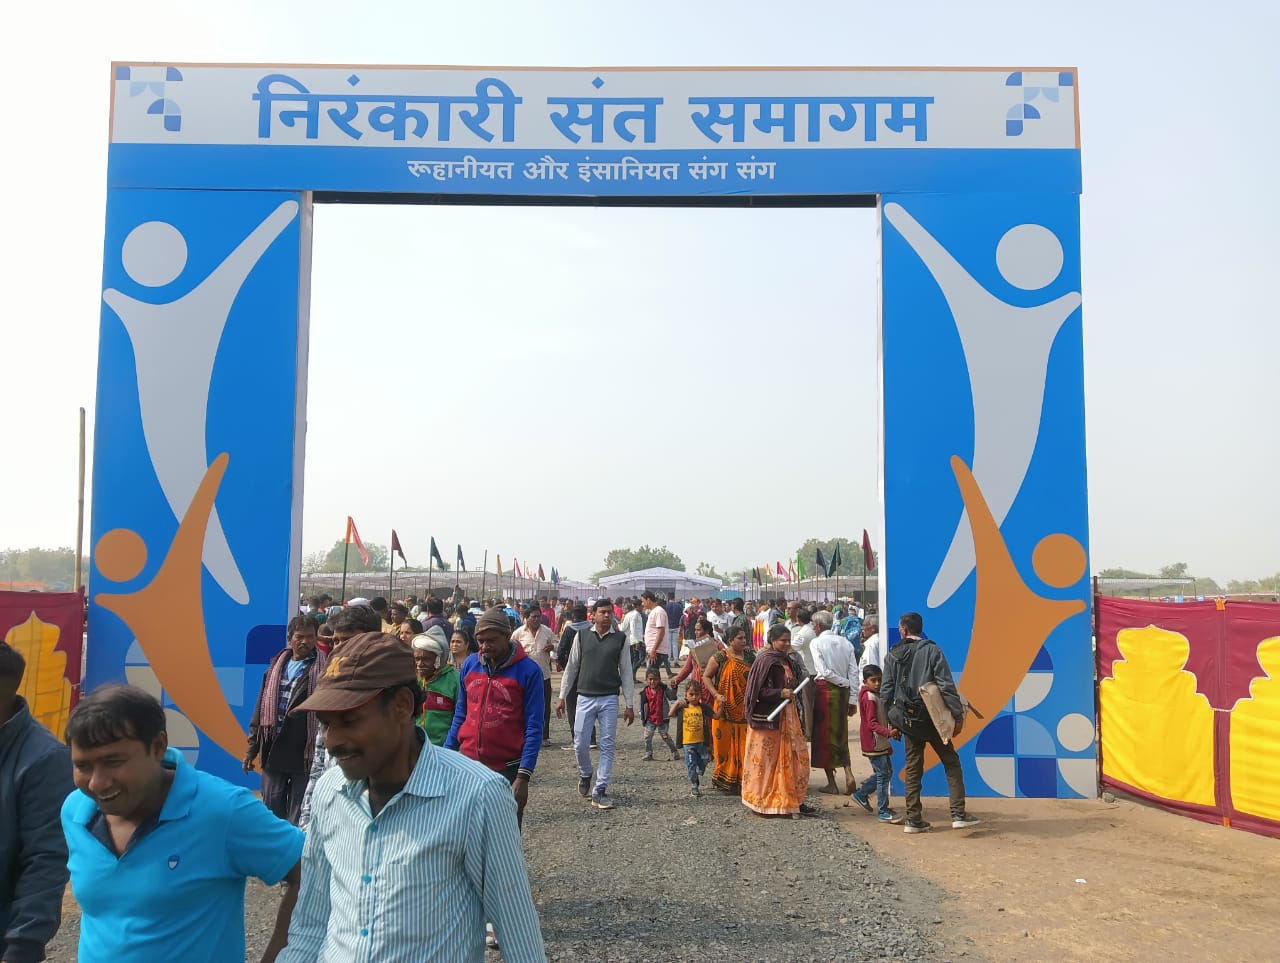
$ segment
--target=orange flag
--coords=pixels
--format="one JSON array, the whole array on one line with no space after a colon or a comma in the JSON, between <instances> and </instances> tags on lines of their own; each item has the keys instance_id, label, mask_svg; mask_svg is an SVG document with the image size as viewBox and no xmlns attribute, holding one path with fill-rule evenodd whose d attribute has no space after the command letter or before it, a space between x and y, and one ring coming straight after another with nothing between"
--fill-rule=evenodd
<instances>
[{"instance_id":1,"label":"orange flag","mask_svg":"<svg viewBox=\"0 0 1280 963\"><path fill-rule=\"evenodd\" d=\"M366 566L370 564L371 558L367 550L363 544L357 531L352 517L348 515L345 542L347 544L355 544L362 559L362 563Z\"/></svg>"}]
</instances>

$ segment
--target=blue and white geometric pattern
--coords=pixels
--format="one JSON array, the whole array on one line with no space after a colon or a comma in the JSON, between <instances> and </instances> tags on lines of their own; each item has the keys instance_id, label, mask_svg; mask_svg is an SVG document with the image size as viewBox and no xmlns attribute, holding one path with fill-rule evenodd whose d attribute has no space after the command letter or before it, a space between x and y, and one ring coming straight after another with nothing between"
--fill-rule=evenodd
<instances>
[{"instance_id":1,"label":"blue and white geometric pattern","mask_svg":"<svg viewBox=\"0 0 1280 963\"><path fill-rule=\"evenodd\" d=\"M1020 88L1021 94L1019 102L1010 108L1006 115L1006 136L1020 136L1025 128L1025 120L1041 120L1041 111L1033 104L1039 100L1055 103L1060 102L1060 88L1074 86L1074 75L1068 71L1048 73L1035 73L1018 71L1009 74L1006 80L1006 86Z\"/></svg>"},{"instance_id":2,"label":"blue and white geometric pattern","mask_svg":"<svg viewBox=\"0 0 1280 963\"><path fill-rule=\"evenodd\" d=\"M1090 798L1096 793L1096 764L1092 750L1095 738L1092 718L1079 713L1070 713L1055 721L1053 733L1030 713L1044 701L1053 685L1054 669L1047 650L1042 648L1010 704L983 729L975 743L975 763L981 778L997 794L1012 798L1064 798L1076 794Z\"/></svg>"},{"instance_id":3,"label":"blue and white geometric pattern","mask_svg":"<svg viewBox=\"0 0 1280 963\"><path fill-rule=\"evenodd\" d=\"M165 130L175 132L181 130L181 109L179 104L166 94L169 85L183 81L182 73L175 67L143 67L117 66L116 71L116 82L127 82L130 98L146 95L148 101L145 113L160 116Z\"/></svg>"}]
</instances>

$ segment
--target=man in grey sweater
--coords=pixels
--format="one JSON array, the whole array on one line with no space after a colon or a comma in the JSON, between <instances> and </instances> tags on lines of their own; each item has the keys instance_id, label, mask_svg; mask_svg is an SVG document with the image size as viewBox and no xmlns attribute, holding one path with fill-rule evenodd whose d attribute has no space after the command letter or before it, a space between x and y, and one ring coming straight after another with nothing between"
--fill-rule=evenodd
<instances>
[{"instance_id":1,"label":"man in grey sweater","mask_svg":"<svg viewBox=\"0 0 1280 963\"><path fill-rule=\"evenodd\" d=\"M62 897L68 879L67 848L60 821L61 805L74 787L68 749L32 716L26 700L17 694L26 666L21 653L0 641L0 960L4 963L34 963L45 959L45 948L60 926Z\"/></svg>"},{"instance_id":2,"label":"man in grey sweater","mask_svg":"<svg viewBox=\"0 0 1280 963\"><path fill-rule=\"evenodd\" d=\"M584 796L590 795L593 807L604 810L613 809L613 802L606 796L614 760L618 710L618 695L622 694L625 704L624 718L628 726L634 722L634 679L631 668L630 648L624 633L612 627L614 613L611 601L606 598L597 601L593 610L591 628L575 635L562 678L560 697L556 707L557 717L564 717L567 694L576 687L575 747L579 773L579 793ZM589 742L593 724L598 724L599 763L592 790L592 768Z\"/></svg>"}]
</instances>

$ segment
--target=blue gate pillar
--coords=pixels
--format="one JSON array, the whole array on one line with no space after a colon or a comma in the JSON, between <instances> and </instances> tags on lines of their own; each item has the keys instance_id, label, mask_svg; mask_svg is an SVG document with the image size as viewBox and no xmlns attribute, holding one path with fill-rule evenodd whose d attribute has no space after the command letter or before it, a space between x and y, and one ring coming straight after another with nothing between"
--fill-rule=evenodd
<instances>
[{"instance_id":1,"label":"blue gate pillar","mask_svg":"<svg viewBox=\"0 0 1280 963\"><path fill-rule=\"evenodd\" d=\"M881 628L895 638L897 617L912 610L923 615L925 634L941 643L964 694L982 714L957 738L971 795L1038 796L1095 795L1095 776L1081 320L1078 197L1075 193L943 194L885 194L881 201L882 281L883 472L886 553ZM939 766L926 775L926 793L946 794Z\"/></svg>"},{"instance_id":2,"label":"blue gate pillar","mask_svg":"<svg viewBox=\"0 0 1280 963\"><path fill-rule=\"evenodd\" d=\"M139 684L161 698L168 712L170 741L206 770L240 781L247 725L265 664L285 644L283 619L293 609L300 561L301 468L305 425L305 368L311 222L310 197L302 193L112 189L108 194L93 472L88 687L115 680Z\"/></svg>"}]
</instances>

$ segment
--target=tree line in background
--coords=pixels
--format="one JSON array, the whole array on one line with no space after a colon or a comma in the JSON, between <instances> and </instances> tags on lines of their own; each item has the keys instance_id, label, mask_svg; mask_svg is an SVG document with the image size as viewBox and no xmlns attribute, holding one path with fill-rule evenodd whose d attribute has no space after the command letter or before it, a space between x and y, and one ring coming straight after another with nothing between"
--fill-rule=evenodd
<instances>
[{"instance_id":1,"label":"tree line in background","mask_svg":"<svg viewBox=\"0 0 1280 963\"><path fill-rule=\"evenodd\" d=\"M1121 567L1104 569L1096 573L1098 578L1162 580L1167 578L1170 586L1188 594L1209 595L1280 594L1280 571L1268 577L1229 581L1222 587L1212 578L1193 576L1188 573L1189 566L1183 561L1162 566L1157 572L1147 572ZM1181 581L1192 579L1193 589L1187 590ZM1153 590L1160 586L1154 585Z\"/></svg>"},{"instance_id":2,"label":"tree line in background","mask_svg":"<svg viewBox=\"0 0 1280 963\"><path fill-rule=\"evenodd\" d=\"M71 547L48 549L38 548L0 550L0 589L12 583L41 583L47 590L69 590L73 587L75 553ZM89 577L88 557L83 557L81 562L85 580Z\"/></svg>"},{"instance_id":3,"label":"tree line in background","mask_svg":"<svg viewBox=\"0 0 1280 963\"><path fill-rule=\"evenodd\" d=\"M776 564L780 561L785 568L799 556L803 560L808 578L826 574L817 570L817 551L821 549L824 560L829 561L835 557L836 546L840 548L840 561L832 574L843 577L862 576L865 566L861 542L843 538L820 539L809 538L788 556L780 559L760 559L753 564L721 572L711 563L699 562L694 570L696 574L721 580L728 586L742 583L744 572L749 583L754 580L754 568L768 566L769 572L761 572L762 580L766 575L769 582L776 581ZM680 557L665 546L657 548L643 544L639 549L617 548L609 552L604 561L604 568L594 573L593 579L659 567L685 572L689 571ZM878 553L873 553L878 561Z\"/></svg>"},{"instance_id":4,"label":"tree line in background","mask_svg":"<svg viewBox=\"0 0 1280 963\"><path fill-rule=\"evenodd\" d=\"M9 583L38 583L51 590L70 590L74 576L74 550L69 547L53 548L0 549L0 588ZM1185 593L1207 595L1280 594L1280 571L1268 577L1228 581L1224 587L1211 578L1194 577L1192 589L1186 589L1185 580L1190 578L1186 562L1175 562L1151 573L1117 566L1097 572L1099 578L1169 580L1170 586L1180 586ZM370 542L365 545L371 557L369 566L363 566L355 546L338 539L328 551L309 553L302 562L305 573L337 573L343 571L343 553L347 552L347 572L385 571L390 565L388 547ZM824 558L830 561L838 544L842 561L836 570L841 577L862 576L864 565L861 543L846 538L821 539L809 538L788 558L767 560L770 567L781 561L784 567L799 554L804 561L809 576L816 576L816 551L821 548ZM637 549L617 548L607 554L604 568L591 576L595 578L658 567L689 571L679 556L666 547L641 546ZM711 563L699 562L695 573L720 580L731 586L742 582L743 568L720 572ZM426 566L407 566L396 571L426 571ZM89 578L88 557L82 559L84 577ZM755 564L745 567L750 582ZM436 571L449 571L451 567L447 562Z\"/></svg>"}]
</instances>

